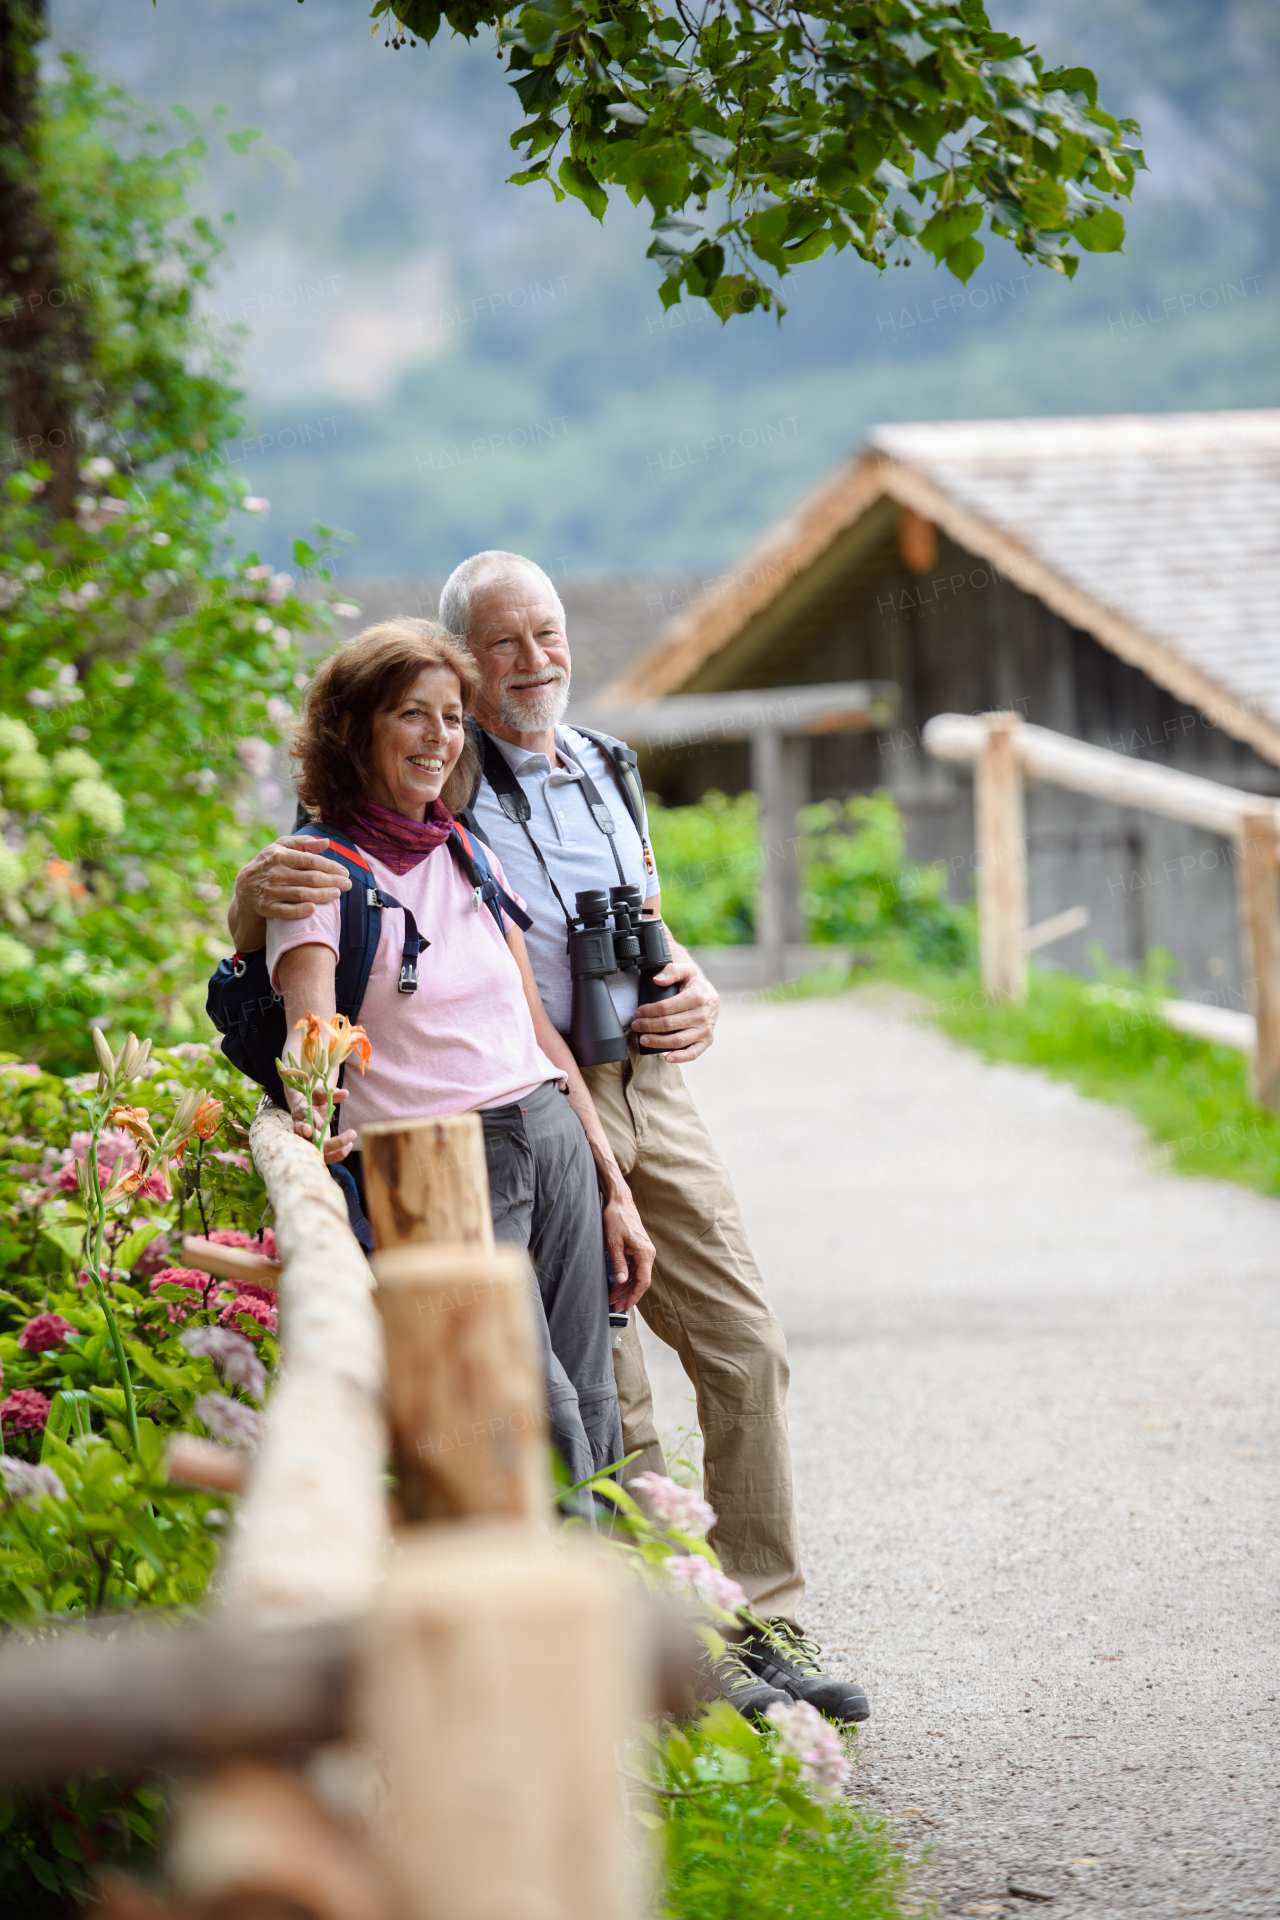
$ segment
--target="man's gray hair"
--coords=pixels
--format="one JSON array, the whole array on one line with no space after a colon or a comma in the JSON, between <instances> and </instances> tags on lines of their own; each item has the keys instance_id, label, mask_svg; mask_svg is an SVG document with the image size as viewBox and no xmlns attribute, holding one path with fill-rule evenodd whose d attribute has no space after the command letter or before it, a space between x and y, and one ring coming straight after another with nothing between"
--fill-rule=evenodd
<instances>
[{"instance_id":1,"label":"man's gray hair","mask_svg":"<svg viewBox=\"0 0 1280 1920\"><path fill-rule=\"evenodd\" d=\"M563 604L550 578L541 567L526 557L501 550L485 550L466 559L455 568L445 583L440 595L438 620L450 633L465 641L471 624L473 591L493 584L517 585L523 574L534 573L545 583L563 625L565 618Z\"/></svg>"}]
</instances>

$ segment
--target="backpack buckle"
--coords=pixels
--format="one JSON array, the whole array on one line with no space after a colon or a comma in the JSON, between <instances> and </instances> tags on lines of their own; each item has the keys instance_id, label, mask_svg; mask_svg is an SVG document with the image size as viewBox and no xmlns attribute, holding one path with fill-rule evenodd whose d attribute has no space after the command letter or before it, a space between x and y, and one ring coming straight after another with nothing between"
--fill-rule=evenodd
<instances>
[{"instance_id":1,"label":"backpack buckle","mask_svg":"<svg viewBox=\"0 0 1280 1920\"><path fill-rule=\"evenodd\" d=\"M410 994L416 992L418 984L418 975L416 961L405 960L401 966L398 985L398 992L405 994Z\"/></svg>"},{"instance_id":2,"label":"backpack buckle","mask_svg":"<svg viewBox=\"0 0 1280 1920\"><path fill-rule=\"evenodd\" d=\"M471 901L472 911L478 911L481 905L483 897L483 888L480 886L476 886L473 891Z\"/></svg>"},{"instance_id":3,"label":"backpack buckle","mask_svg":"<svg viewBox=\"0 0 1280 1920\"><path fill-rule=\"evenodd\" d=\"M380 908L382 903L379 891L375 888L366 888L366 904L369 909L376 908Z\"/></svg>"}]
</instances>

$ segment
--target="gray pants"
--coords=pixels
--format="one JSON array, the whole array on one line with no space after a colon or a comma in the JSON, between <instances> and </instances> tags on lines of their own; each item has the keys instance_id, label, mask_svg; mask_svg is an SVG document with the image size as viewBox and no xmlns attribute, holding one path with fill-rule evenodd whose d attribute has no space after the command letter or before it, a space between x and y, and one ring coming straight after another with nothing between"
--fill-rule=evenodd
<instances>
[{"instance_id":1,"label":"gray pants","mask_svg":"<svg viewBox=\"0 0 1280 1920\"><path fill-rule=\"evenodd\" d=\"M521 1102L481 1111L495 1240L527 1249L535 1269L541 1309L537 1319L544 1342L552 1439L575 1483L622 1458L622 1429L609 1338L607 1271L598 1185L589 1145L577 1115L554 1083L545 1083Z\"/></svg>"}]
</instances>

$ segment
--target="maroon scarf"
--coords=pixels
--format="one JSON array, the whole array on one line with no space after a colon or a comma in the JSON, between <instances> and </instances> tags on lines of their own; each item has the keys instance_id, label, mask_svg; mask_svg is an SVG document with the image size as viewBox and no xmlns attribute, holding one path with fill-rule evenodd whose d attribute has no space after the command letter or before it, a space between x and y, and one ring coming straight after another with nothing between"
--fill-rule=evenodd
<instances>
[{"instance_id":1,"label":"maroon scarf","mask_svg":"<svg viewBox=\"0 0 1280 1920\"><path fill-rule=\"evenodd\" d=\"M406 875L447 840L453 825L453 815L441 799L432 804L425 821L412 820L371 800L363 800L351 813L347 831L362 851L386 865L398 876Z\"/></svg>"}]
</instances>

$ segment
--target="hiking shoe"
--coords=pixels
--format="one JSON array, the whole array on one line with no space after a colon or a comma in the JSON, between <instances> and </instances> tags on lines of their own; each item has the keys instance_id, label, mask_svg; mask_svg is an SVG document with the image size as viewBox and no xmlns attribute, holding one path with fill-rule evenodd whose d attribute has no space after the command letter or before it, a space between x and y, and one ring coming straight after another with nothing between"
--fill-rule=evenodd
<instances>
[{"instance_id":1,"label":"hiking shoe","mask_svg":"<svg viewBox=\"0 0 1280 1920\"><path fill-rule=\"evenodd\" d=\"M789 1705L791 1695L759 1678L742 1657L742 1648L731 1644L717 1660L708 1652L702 1661L696 1690L700 1698L706 1701L724 1700L744 1717L764 1714L775 1704Z\"/></svg>"},{"instance_id":2,"label":"hiking shoe","mask_svg":"<svg viewBox=\"0 0 1280 1920\"><path fill-rule=\"evenodd\" d=\"M781 1690L791 1699L807 1701L830 1720L861 1723L870 1717L870 1706L864 1690L855 1683L841 1680L823 1671L818 1644L802 1636L780 1616L749 1632L734 1648L750 1671L767 1686Z\"/></svg>"}]
</instances>

